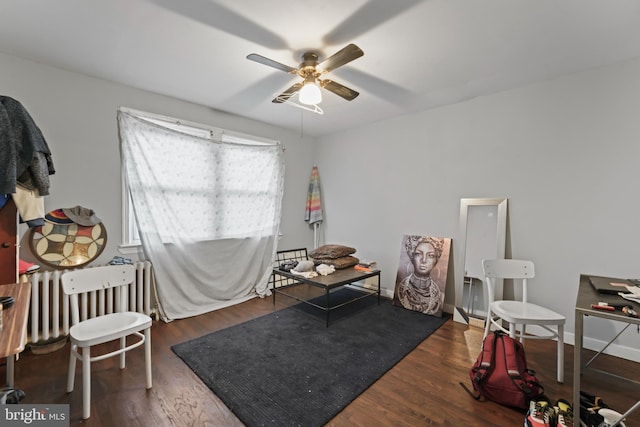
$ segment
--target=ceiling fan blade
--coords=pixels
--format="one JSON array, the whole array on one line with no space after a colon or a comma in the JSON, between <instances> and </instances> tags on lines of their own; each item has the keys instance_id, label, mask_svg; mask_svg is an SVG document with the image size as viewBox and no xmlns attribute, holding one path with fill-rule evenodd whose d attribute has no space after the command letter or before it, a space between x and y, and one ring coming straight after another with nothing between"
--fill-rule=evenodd
<instances>
[{"instance_id":1,"label":"ceiling fan blade","mask_svg":"<svg viewBox=\"0 0 640 427\"><path fill-rule=\"evenodd\" d=\"M327 72L337 68L350 62L364 55L364 53L359 47L354 44L350 44L345 47L319 64L318 66L322 71Z\"/></svg>"},{"instance_id":2,"label":"ceiling fan blade","mask_svg":"<svg viewBox=\"0 0 640 427\"><path fill-rule=\"evenodd\" d=\"M272 100L273 103L282 103L286 101L297 92L302 88L303 84L301 83L296 83L277 96L277 97Z\"/></svg>"},{"instance_id":3,"label":"ceiling fan blade","mask_svg":"<svg viewBox=\"0 0 640 427\"><path fill-rule=\"evenodd\" d=\"M328 79L321 81L321 86L326 89L347 100L350 101L356 98L360 93L347 87L343 85Z\"/></svg>"},{"instance_id":4,"label":"ceiling fan blade","mask_svg":"<svg viewBox=\"0 0 640 427\"><path fill-rule=\"evenodd\" d=\"M297 69L278 62L270 59L258 54L254 53L247 55L247 59L278 69L290 73L295 72Z\"/></svg>"}]
</instances>

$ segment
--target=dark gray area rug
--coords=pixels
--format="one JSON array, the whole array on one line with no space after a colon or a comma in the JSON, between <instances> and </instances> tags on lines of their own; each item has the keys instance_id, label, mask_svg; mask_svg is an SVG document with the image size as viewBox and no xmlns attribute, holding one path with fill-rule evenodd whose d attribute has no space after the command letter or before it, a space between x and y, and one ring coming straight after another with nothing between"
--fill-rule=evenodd
<instances>
[{"instance_id":1,"label":"dark gray area rug","mask_svg":"<svg viewBox=\"0 0 640 427\"><path fill-rule=\"evenodd\" d=\"M393 305L384 298L378 306L376 297L369 297L332 311L330 326L326 328L324 311L304 304L299 304L193 340L173 346L173 350L201 379L247 426L323 426L353 400L445 322L447 318L438 318L407 310ZM331 294L331 306L360 293L350 289L343 289ZM320 304L325 298L317 298Z\"/></svg>"}]
</instances>

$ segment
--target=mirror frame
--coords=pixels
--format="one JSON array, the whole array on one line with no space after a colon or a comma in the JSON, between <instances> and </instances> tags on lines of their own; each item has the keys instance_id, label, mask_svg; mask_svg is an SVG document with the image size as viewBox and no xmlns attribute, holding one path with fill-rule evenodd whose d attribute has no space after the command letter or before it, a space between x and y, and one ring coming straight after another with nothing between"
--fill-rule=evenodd
<instances>
[{"instance_id":1,"label":"mirror frame","mask_svg":"<svg viewBox=\"0 0 640 427\"><path fill-rule=\"evenodd\" d=\"M469 316L464 307L463 297L466 256L467 236L467 223L469 207L476 206L497 206L498 210L496 237L496 245L497 249L496 258L501 259L505 257L506 243L507 203L508 198L462 198L460 206L460 216L459 225L456 263L455 264L455 298L454 321L462 323L469 324ZM496 296L502 295L502 282L500 281L496 286Z\"/></svg>"}]
</instances>

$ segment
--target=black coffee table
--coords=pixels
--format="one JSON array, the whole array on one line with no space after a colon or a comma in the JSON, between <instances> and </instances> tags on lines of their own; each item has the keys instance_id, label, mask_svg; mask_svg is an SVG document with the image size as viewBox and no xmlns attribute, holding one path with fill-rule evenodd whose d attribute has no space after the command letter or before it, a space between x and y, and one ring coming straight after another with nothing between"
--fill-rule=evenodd
<instances>
[{"instance_id":1,"label":"black coffee table","mask_svg":"<svg viewBox=\"0 0 640 427\"><path fill-rule=\"evenodd\" d=\"M276 280L276 276L282 276L288 279L286 283L280 286L275 286L271 289L273 293L273 303L275 304L276 293L281 294L326 311L326 325L329 326L330 314L331 310L333 310L361 299L376 295L380 305L380 270L363 271L352 268L339 269L332 273L326 276L319 275L312 278L308 278L277 268L273 268L273 284L286 282L282 280ZM300 284L302 283L324 289L326 297L326 306L319 305L286 292L286 288ZM348 301L332 306L330 303L330 291L346 285L350 285L364 291L362 295ZM358 283L370 277L377 277L377 289L370 289Z\"/></svg>"}]
</instances>

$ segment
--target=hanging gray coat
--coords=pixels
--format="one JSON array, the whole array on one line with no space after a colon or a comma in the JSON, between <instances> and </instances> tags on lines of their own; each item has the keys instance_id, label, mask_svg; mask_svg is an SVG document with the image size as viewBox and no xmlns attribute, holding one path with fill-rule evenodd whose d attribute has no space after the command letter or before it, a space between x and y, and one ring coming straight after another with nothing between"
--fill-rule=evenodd
<instances>
[{"instance_id":1,"label":"hanging gray coat","mask_svg":"<svg viewBox=\"0 0 640 427\"><path fill-rule=\"evenodd\" d=\"M16 186L18 182L25 188L31 190L38 190L40 196L49 195L49 176L55 173L51 152L42 133L22 104L13 98L5 96L0 96L0 194L10 194L16 192Z\"/></svg>"}]
</instances>

